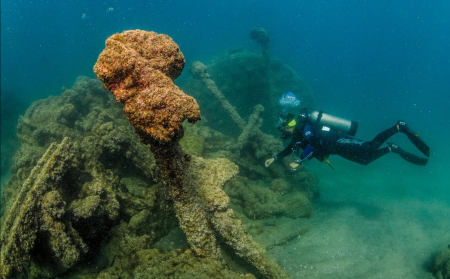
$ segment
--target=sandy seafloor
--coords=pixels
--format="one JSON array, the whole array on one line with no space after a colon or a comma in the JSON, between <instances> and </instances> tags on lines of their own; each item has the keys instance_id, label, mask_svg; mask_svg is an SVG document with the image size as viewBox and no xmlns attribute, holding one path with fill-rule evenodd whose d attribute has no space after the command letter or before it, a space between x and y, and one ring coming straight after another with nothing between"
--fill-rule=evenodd
<instances>
[{"instance_id":1,"label":"sandy seafloor","mask_svg":"<svg viewBox=\"0 0 450 279\"><path fill-rule=\"evenodd\" d=\"M360 166L335 157L330 157L337 170L333 171L324 164L309 162L309 166L316 174L320 173L321 198L315 201L313 215L310 221L310 230L302 236L284 246L277 246L269 252L294 278L378 278L415 278L419 279L434 278L428 270L430 262L437 252L449 245L450 235L450 197L443 194L441 188L448 184L450 174L446 170L446 163L438 161L444 158L434 158L427 167L421 168L408 164L393 154L389 154L369 166Z\"/></svg>"}]
</instances>

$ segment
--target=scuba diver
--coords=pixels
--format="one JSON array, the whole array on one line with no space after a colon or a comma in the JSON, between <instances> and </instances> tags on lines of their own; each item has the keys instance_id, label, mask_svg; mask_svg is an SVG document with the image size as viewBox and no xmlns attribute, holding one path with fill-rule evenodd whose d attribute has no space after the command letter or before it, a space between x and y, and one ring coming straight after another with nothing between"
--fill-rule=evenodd
<instances>
[{"instance_id":1,"label":"scuba diver","mask_svg":"<svg viewBox=\"0 0 450 279\"><path fill-rule=\"evenodd\" d=\"M292 153L296 153L298 157L290 166L294 171L303 162L308 159L316 158L320 161L326 161L329 166L334 169L328 159L329 155L337 155L354 162L364 165L366 165L383 156L391 152L398 154L407 161L414 164L423 166L427 164L429 158L423 158L405 151L395 144L391 142L386 142L388 139L397 133L404 133L408 138L425 156L429 157L430 153L429 147L413 132L405 122L400 120L393 126L380 133L370 141L361 140L354 137L357 130L357 122L351 121L331 115L315 109L302 109L297 119L293 114L288 114L280 118L280 124L278 128L282 135L282 140L291 138L291 141L285 149L265 162L266 167L270 166L274 161L279 160ZM388 146L380 148L385 141ZM300 149L304 150L300 153Z\"/></svg>"}]
</instances>

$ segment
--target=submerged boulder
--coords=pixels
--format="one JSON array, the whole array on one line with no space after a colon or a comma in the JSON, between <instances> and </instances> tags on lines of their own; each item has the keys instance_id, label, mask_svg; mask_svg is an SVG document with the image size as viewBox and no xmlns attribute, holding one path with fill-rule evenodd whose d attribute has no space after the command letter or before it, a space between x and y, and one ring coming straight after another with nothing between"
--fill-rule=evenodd
<instances>
[{"instance_id":1,"label":"submerged boulder","mask_svg":"<svg viewBox=\"0 0 450 279\"><path fill-rule=\"evenodd\" d=\"M450 243L447 248L445 250L438 254L433 263L432 262L431 271L432 271L434 276L438 279L450 279Z\"/></svg>"}]
</instances>

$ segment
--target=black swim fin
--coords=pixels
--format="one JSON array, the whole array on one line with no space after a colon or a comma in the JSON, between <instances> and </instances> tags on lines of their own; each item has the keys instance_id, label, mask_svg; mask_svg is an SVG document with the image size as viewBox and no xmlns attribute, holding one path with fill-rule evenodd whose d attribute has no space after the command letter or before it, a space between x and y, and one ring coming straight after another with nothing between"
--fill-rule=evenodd
<instances>
[{"instance_id":1,"label":"black swim fin","mask_svg":"<svg viewBox=\"0 0 450 279\"><path fill-rule=\"evenodd\" d=\"M403 121L399 120L397 123L397 128L398 128L400 132L404 133L408 138L425 156L429 157L430 155L430 150L429 146L424 143L419 137L419 135L411 130L407 124Z\"/></svg>"},{"instance_id":2,"label":"black swim fin","mask_svg":"<svg viewBox=\"0 0 450 279\"><path fill-rule=\"evenodd\" d=\"M388 145L391 152L398 154L404 159L409 162L416 165L425 166L428 162L428 158L423 158L415 155L411 153L405 151L395 144L393 143L387 142Z\"/></svg>"}]
</instances>

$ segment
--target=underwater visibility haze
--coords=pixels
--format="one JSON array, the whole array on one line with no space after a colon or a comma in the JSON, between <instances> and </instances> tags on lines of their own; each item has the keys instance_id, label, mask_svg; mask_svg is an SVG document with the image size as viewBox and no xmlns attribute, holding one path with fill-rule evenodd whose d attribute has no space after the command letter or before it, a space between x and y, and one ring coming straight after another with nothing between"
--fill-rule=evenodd
<instances>
[{"instance_id":1,"label":"underwater visibility haze","mask_svg":"<svg viewBox=\"0 0 450 279\"><path fill-rule=\"evenodd\" d=\"M450 1L281 1L81 1L1 1L1 121L0 278L419 278L450 278L450 112ZM299 153L278 156L303 122L301 112L315 112L313 123L339 119L339 126L330 126L345 134L347 142L361 145L387 129L394 135L381 148L384 155L365 166L335 155L321 157L306 129ZM395 128L402 119L414 133L403 127Z\"/></svg>"}]
</instances>

